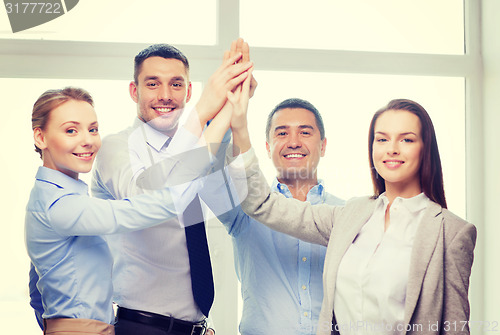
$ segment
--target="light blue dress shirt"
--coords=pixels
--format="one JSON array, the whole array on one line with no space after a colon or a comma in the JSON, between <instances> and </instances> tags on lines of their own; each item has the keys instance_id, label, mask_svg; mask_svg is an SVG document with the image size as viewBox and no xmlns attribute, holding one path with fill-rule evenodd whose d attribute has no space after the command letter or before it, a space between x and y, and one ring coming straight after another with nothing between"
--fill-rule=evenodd
<instances>
[{"instance_id":1,"label":"light blue dress shirt","mask_svg":"<svg viewBox=\"0 0 500 335\"><path fill-rule=\"evenodd\" d=\"M233 239L236 272L241 283L241 289L243 300L243 312L239 329L242 335L277 334L315 334L323 297L322 276L326 247L301 241L293 237L275 231L252 219L242 211L240 207L219 217ZM313 204L343 205L344 201L326 192L321 181L310 190L307 196L307 201ZM292 199L292 195L287 186L275 180L272 187L273 191L279 192Z\"/></svg>"},{"instance_id":2,"label":"light blue dress shirt","mask_svg":"<svg viewBox=\"0 0 500 335\"><path fill-rule=\"evenodd\" d=\"M96 235L111 234L136 230L162 223L167 219L177 217L168 191L159 191L120 201L111 201L88 197L88 187L84 182L74 179L58 171L41 166L36 175L36 180L28 203L25 224L25 236L28 253L36 270L36 275L31 276L31 280L38 280L35 285L41 294L44 318L79 318L92 319L112 324L114 320L112 305L112 287L111 274L113 261L107 245L103 238Z\"/></svg>"}]
</instances>

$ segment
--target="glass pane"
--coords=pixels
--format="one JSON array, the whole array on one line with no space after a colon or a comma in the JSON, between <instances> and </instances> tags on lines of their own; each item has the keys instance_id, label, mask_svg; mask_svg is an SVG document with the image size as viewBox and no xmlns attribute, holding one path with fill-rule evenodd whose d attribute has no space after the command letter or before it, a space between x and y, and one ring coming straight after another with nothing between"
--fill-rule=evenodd
<instances>
[{"instance_id":1,"label":"glass pane","mask_svg":"<svg viewBox=\"0 0 500 335\"><path fill-rule=\"evenodd\" d=\"M351 74L335 74L255 71L254 75L259 83L257 90L250 103L249 124L253 144L264 172L269 181L276 175L275 170L265 148L265 129L267 114L282 100L293 97L306 99L318 108L324 120L327 140L326 154L319 163L318 177L324 180L327 188L331 193L345 199L357 196L369 195L373 192L368 161L367 143L369 124L374 113L393 98L408 98L422 104L432 118L436 131L442 162L446 195L449 209L464 219L466 214L465 198L465 82L463 78Z\"/></svg>"},{"instance_id":2,"label":"glass pane","mask_svg":"<svg viewBox=\"0 0 500 335\"><path fill-rule=\"evenodd\" d=\"M464 18L463 1L451 0L416 0L314 0L309 1L289 0L240 0L240 34L253 46L368 51L418 53L443 54L464 54ZM255 24L257 16L259 23Z\"/></svg>"},{"instance_id":3,"label":"glass pane","mask_svg":"<svg viewBox=\"0 0 500 335\"><path fill-rule=\"evenodd\" d=\"M13 33L5 10L0 10L0 38L88 41L156 43L214 45L216 40L216 0L196 0L186 1L164 0L150 0L146 1L134 0L82 0L76 6L65 14L53 20L38 26L17 33ZM183 13L182 18L178 13Z\"/></svg>"},{"instance_id":4,"label":"glass pane","mask_svg":"<svg viewBox=\"0 0 500 335\"><path fill-rule=\"evenodd\" d=\"M0 263L8 271L8 275L0 276L0 324L7 325L7 329L2 329L2 333L36 335L41 333L29 304L28 280L29 262L24 241L24 223L25 209L34 180L35 172L42 162L34 150L31 126L31 111L35 101L46 89L75 86L87 89L94 98L101 137L117 132L131 125L136 115L136 106L129 96L128 89L129 81L57 79L23 79L1 78L0 89L4 94L6 104L2 114L2 122L0 122L0 140L4 143L11 143L4 147L0 174L3 178L0 202L4 210L0 211L0 221L2 225L2 234L0 234ZM187 106L187 110L195 105L201 95L202 87L201 82L193 82L193 94L191 102ZM79 175L88 184L91 178L91 173Z\"/></svg>"}]
</instances>

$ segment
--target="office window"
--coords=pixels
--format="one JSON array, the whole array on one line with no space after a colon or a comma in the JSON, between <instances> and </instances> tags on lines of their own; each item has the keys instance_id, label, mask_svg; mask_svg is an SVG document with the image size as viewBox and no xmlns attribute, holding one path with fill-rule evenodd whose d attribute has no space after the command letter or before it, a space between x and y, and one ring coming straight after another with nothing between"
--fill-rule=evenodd
<instances>
[{"instance_id":1,"label":"office window","mask_svg":"<svg viewBox=\"0 0 500 335\"><path fill-rule=\"evenodd\" d=\"M85 0L79 2L74 8L58 18L39 26L23 31L12 34L7 15L5 10L0 10L0 38L19 39L33 39L108 42L159 43L182 44L213 45L216 41L216 0L194 0L186 1L164 0L149 0L145 1L135 0Z\"/></svg>"},{"instance_id":2,"label":"office window","mask_svg":"<svg viewBox=\"0 0 500 335\"><path fill-rule=\"evenodd\" d=\"M328 142L326 156L321 160L319 174L325 181L329 191L345 199L372 193L367 154L367 131L372 114L392 98L406 97L421 103L428 111L435 125L443 166L445 189L449 207L456 214L473 222L481 229L483 201L481 172L484 161L482 151L482 99L480 9L484 1L428 0L313 0L309 1L215 0L176 1L172 0L111 0L107 1L85 0L64 16L38 27L12 35L5 11L0 10L0 86L4 98L0 136L5 145L0 172L5 177L0 202L4 209L0 221L4 223L0 243L0 262L8 267L9 275L0 278L0 321L16 324L15 330L21 334L40 334L27 300L27 259L23 236L24 208L40 160L34 151L29 118L33 102L47 88L73 85L85 87L94 95L102 136L128 127L136 108L128 95L128 80L132 59L140 48L135 43L167 42L176 45L188 55L191 65L191 77L200 82L194 86L193 104L198 99L202 85L220 64L222 52L238 34L250 42L259 86L250 104L249 119L253 143L267 178L273 178L275 171L265 151L265 120L270 110L281 100L294 96L304 98L315 104L324 116ZM219 335L236 335L241 311L241 303L232 258L231 240L223 227L213 219L208 228L217 294L212 316ZM471 280L471 320L484 320L481 308L483 297L481 276L482 268L480 256L475 262L476 273ZM95 80L83 80L75 78L99 78Z\"/></svg>"},{"instance_id":3,"label":"office window","mask_svg":"<svg viewBox=\"0 0 500 335\"><path fill-rule=\"evenodd\" d=\"M240 0L240 34L250 41L252 45L266 47L369 51L441 54L464 54L464 17L463 2L454 0L423 0L419 1L409 0L314 0L310 1L290 0L267 1L263 0Z\"/></svg>"}]
</instances>

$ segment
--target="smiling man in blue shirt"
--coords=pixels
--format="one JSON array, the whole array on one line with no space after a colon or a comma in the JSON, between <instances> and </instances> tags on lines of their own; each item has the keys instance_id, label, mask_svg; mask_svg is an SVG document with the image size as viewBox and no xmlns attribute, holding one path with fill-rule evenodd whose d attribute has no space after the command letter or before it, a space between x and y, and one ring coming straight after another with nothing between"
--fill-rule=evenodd
<instances>
[{"instance_id":1,"label":"smiling man in blue shirt","mask_svg":"<svg viewBox=\"0 0 500 335\"><path fill-rule=\"evenodd\" d=\"M325 247L304 242L292 237L272 230L252 219L238 208L219 217L233 239L236 272L240 281L243 299L243 310L240 331L242 335L275 334L315 334L323 295L322 280L323 266L326 249ZM322 181L317 179L317 168L320 158L324 156L326 143L323 121L317 109L310 102L300 99L287 99L276 106L269 115L266 130L266 146L268 154L277 170L277 176L273 183L273 190L286 196L316 204L343 205L344 201L326 192Z\"/></svg>"}]
</instances>

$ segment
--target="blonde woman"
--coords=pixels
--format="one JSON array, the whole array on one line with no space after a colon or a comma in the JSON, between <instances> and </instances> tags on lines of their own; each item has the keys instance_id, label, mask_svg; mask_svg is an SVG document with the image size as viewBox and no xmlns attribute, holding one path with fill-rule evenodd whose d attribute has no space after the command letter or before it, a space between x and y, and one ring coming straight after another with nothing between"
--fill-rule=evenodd
<instances>
[{"instance_id":1,"label":"blonde woman","mask_svg":"<svg viewBox=\"0 0 500 335\"><path fill-rule=\"evenodd\" d=\"M105 200L89 197L86 184L79 179L79 174L89 172L101 145L97 119L91 95L82 88L69 88L45 91L35 103L32 115L32 125L36 150L40 155L44 165L39 167L27 207L25 230L27 248L33 267L30 288L33 297L32 304L43 319L44 334L94 334L107 335L114 334L114 315L112 307L112 288L111 275L113 261L107 244L101 235L133 231L156 225L176 217L180 212L175 206L170 192L167 188L121 200ZM162 162L166 166L174 166L184 176L192 167L176 158ZM219 122L215 122L204 131L210 139L222 139L225 131L213 131ZM199 165L203 165L202 160L198 160ZM206 329L203 322L203 334ZM37 296L41 299L38 303Z\"/></svg>"}]
</instances>

